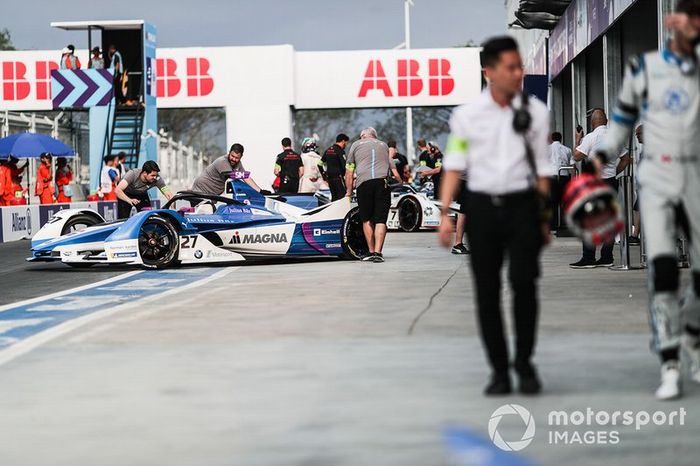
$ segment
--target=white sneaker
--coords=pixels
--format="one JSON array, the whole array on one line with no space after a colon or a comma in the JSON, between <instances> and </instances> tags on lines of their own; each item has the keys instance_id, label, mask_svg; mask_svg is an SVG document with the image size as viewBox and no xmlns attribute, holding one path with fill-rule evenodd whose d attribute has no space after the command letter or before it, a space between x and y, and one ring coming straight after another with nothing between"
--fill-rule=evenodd
<instances>
[{"instance_id":1,"label":"white sneaker","mask_svg":"<svg viewBox=\"0 0 700 466\"><path fill-rule=\"evenodd\" d=\"M671 360L673 361L668 361L662 364L661 369L661 383L655 393L656 398L659 400L669 400L677 398L681 396L679 362Z\"/></svg>"},{"instance_id":2,"label":"white sneaker","mask_svg":"<svg viewBox=\"0 0 700 466\"><path fill-rule=\"evenodd\" d=\"M681 338L681 344L690 362L690 375L692 380L697 383L700 383L700 338L699 338L688 333L684 333Z\"/></svg>"}]
</instances>

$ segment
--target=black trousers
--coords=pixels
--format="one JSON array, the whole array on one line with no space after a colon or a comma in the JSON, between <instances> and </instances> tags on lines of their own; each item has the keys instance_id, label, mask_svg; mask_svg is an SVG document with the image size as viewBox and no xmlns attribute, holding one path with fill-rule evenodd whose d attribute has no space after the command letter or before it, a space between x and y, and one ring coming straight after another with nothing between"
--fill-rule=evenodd
<instances>
[{"instance_id":1,"label":"black trousers","mask_svg":"<svg viewBox=\"0 0 700 466\"><path fill-rule=\"evenodd\" d=\"M602 245L601 248L601 260L608 262L613 262L614 258L614 239L609 242ZM582 245L582 256L584 260L594 261L596 254L596 246L590 246L584 242ZM602 180L617 192L619 183L616 177L608 178Z\"/></svg>"},{"instance_id":2,"label":"black trousers","mask_svg":"<svg viewBox=\"0 0 700 466\"><path fill-rule=\"evenodd\" d=\"M477 312L482 341L489 361L495 373L500 374L507 372L509 365L508 349L503 326L500 295L501 291L501 271L505 256L509 261L508 277L513 295L513 317L516 342L515 367L528 364L534 352L538 314L537 282L540 272L539 262L542 240L537 198L534 190L498 197L471 192L467 193L467 232L471 253L471 264L476 292Z\"/></svg>"},{"instance_id":3,"label":"black trousers","mask_svg":"<svg viewBox=\"0 0 700 466\"><path fill-rule=\"evenodd\" d=\"M286 176L282 176L280 184L278 191L279 194L294 194L298 193L299 189L299 178L294 178Z\"/></svg>"},{"instance_id":4,"label":"black trousers","mask_svg":"<svg viewBox=\"0 0 700 466\"><path fill-rule=\"evenodd\" d=\"M344 197L346 193L346 189L344 181L342 176L337 175L329 175L328 178L328 184L331 192L332 200L333 201L340 199Z\"/></svg>"},{"instance_id":5,"label":"black trousers","mask_svg":"<svg viewBox=\"0 0 700 466\"><path fill-rule=\"evenodd\" d=\"M137 211L140 212L145 208L151 206L150 199L147 193L137 194L126 192L127 195L133 199L139 200L139 203L135 206ZM134 206L125 202L118 198L117 203L117 219L127 219L131 215L131 211Z\"/></svg>"}]
</instances>

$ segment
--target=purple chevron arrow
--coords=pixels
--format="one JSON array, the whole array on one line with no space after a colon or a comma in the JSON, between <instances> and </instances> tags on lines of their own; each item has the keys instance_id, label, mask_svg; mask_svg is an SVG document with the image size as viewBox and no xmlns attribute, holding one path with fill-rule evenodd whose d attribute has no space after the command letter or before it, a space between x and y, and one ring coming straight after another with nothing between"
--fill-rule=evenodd
<instances>
[{"instance_id":1,"label":"purple chevron arrow","mask_svg":"<svg viewBox=\"0 0 700 466\"><path fill-rule=\"evenodd\" d=\"M59 108L68 95L74 90L74 86L70 82L64 78L58 70L52 70L51 73L52 78L56 80L62 87L61 91L58 95L53 97L52 102L54 109Z\"/></svg>"},{"instance_id":2,"label":"purple chevron arrow","mask_svg":"<svg viewBox=\"0 0 700 466\"><path fill-rule=\"evenodd\" d=\"M74 70L75 75L82 81L86 84L87 88L76 100L73 106L78 107L83 107L86 101L91 97L92 97L93 93L99 89L99 86L82 70Z\"/></svg>"},{"instance_id":3,"label":"purple chevron arrow","mask_svg":"<svg viewBox=\"0 0 700 466\"><path fill-rule=\"evenodd\" d=\"M113 97L113 76L107 69L98 70L99 72L98 74L102 76L108 85L108 89L104 96L98 101L97 105L100 106L108 105Z\"/></svg>"}]
</instances>

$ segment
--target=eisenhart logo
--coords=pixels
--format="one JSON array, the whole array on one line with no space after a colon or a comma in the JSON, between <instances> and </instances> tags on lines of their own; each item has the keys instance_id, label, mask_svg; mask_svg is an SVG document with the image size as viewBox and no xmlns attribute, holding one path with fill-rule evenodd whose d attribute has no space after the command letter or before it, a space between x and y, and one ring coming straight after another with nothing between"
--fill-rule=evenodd
<instances>
[{"instance_id":1,"label":"eisenhart logo","mask_svg":"<svg viewBox=\"0 0 700 466\"><path fill-rule=\"evenodd\" d=\"M507 404L496 409L489 420L488 427L489 435L495 446L505 451L518 451L523 449L531 443L534 437L536 428L534 419L530 412L522 406L517 404ZM516 441L505 441L501 436L497 429L500 422L503 417L510 415L519 415L526 427L521 439Z\"/></svg>"}]
</instances>

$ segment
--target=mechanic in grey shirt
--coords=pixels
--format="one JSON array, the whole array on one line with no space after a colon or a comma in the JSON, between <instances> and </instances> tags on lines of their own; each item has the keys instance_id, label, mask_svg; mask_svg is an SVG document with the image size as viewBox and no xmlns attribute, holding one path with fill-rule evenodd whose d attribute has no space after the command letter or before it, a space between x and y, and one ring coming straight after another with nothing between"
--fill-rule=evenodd
<instances>
[{"instance_id":1,"label":"mechanic in grey shirt","mask_svg":"<svg viewBox=\"0 0 700 466\"><path fill-rule=\"evenodd\" d=\"M361 131L361 139L353 143L350 148L346 162L346 196L352 196L353 184L353 177L356 176L357 200L364 233L369 249L369 253L362 261L384 262L382 249L387 230L386 223L390 207L391 199L390 189L387 184L387 178L391 173L400 182L401 178L396 169L395 164L391 161L387 144L379 140L375 129L370 127Z\"/></svg>"},{"instance_id":2,"label":"mechanic in grey shirt","mask_svg":"<svg viewBox=\"0 0 700 466\"><path fill-rule=\"evenodd\" d=\"M238 172L243 173L245 170L241 162L244 151L244 147L238 143L233 143L228 154L217 158L208 166L204 170L193 182L191 190L196 192L217 195L223 194L225 188L225 183L229 179L232 172ZM261 191L260 187L250 178L244 178L245 182L257 191Z\"/></svg>"},{"instance_id":3,"label":"mechanic in grey shirt","mask_svg":"<svg viewBox=\"0 0 700 466\"><path fill-rule=\"evenodd\" d=\"M133 169L127 172L116 187L115 192L118 199L117 206L118 219L129 218L131 211L134 207L139 211L151 206L148 191L153 187L158 188L167 199L172 199L172 194L168 187L159 175L160 169L156 162L152 161L146 161L143 165L141 169Z\"/></svg>"}]
</instances>

